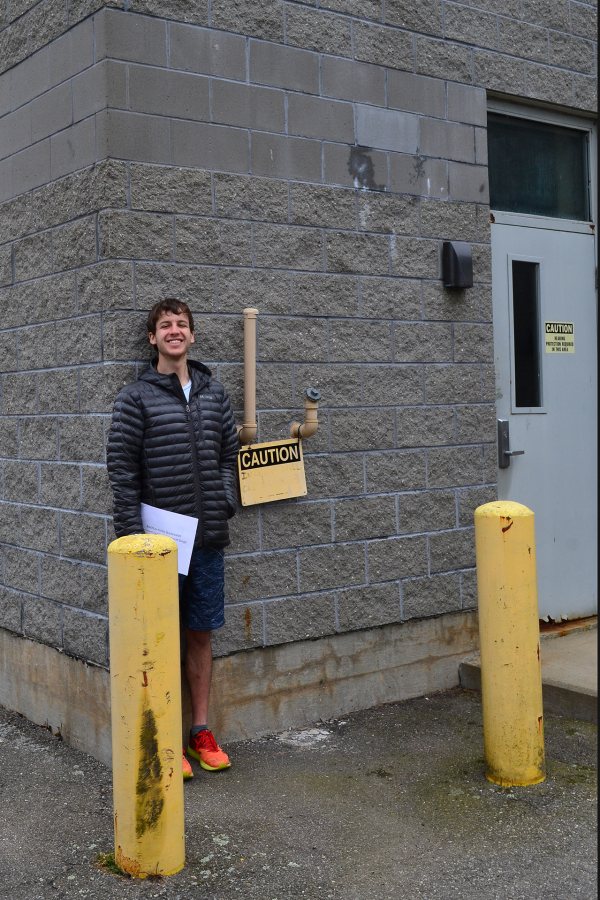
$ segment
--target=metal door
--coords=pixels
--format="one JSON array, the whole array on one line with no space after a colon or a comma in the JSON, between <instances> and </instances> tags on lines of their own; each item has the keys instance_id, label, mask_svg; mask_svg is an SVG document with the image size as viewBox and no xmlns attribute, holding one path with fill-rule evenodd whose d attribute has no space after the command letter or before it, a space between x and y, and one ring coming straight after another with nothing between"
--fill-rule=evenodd
<instances>
[{"instance_id":1,"label":"metal door","mask_svg":"<svg viewBox=\"0 0 600 900\"><path fill-rule=\"evenodd\" d=\"M540 618L556 621L594 615L597 610L597 454L596 317L594 236L588 224L572 230L562 230L558 222L546 227L528 227L514 222L527 217L497 215L492 230L493 309L498 419L508 423L510 450L524 453L499 458L498 481L499 498L523 503L535 512L539 603Z\"/></svg>"}]
</instances>

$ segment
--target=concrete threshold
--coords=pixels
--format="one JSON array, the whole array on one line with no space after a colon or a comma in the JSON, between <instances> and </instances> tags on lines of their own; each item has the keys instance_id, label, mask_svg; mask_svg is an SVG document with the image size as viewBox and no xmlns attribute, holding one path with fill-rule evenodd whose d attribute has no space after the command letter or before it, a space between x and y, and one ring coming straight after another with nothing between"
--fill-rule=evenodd
<instances>
[{"instance_id":1,"label":"concrete threshold","mask_svg":"<svg viewBox=\"0 0 600 900\"><path fill-rule=\"evenodd\" d=\"M598 722L597 694L597 616L540 629L540 646L544 711L594 723ZM460 685L465 688L481 690L481 665L479 653L474 653L465 658L459 665Z\"/></svg>"}]
</instances>

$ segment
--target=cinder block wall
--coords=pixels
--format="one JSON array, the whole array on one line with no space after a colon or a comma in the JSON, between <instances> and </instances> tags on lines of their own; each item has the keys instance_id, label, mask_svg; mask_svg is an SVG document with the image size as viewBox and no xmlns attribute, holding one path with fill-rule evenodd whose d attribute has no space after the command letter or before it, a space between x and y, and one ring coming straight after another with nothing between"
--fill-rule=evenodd
<instances>
[{"instance_id":1,"label":"cinder block wall","mask_svg":"<svg viewBox=\"0 0 600 900\"><path fill-rule=\"evenodd\" d=\"M242 308L259 307L258 394L260 440L283 438L302 407L304 388L319 387L323 397L319 433L305 444L308 498L244 510L235 521L228 563L228 624L217 636L219 654L471 608L475 603L472 510L496 493L495 421L486 149L486 90L587 113L595 107L595 2L517 0L454 3L437 0L330 0L318 3L233 0L99 3L88 0L0 0L0 547L0 626L98 664L107 665L105 546L113 539L104 450L113 394L135 375L146 356L144 313L157 298L173 293L188 301L198 316L197 353L228 386L242 420ZM441 288L439 262L442 239L468 240L473 246L475 287L458 293Z\"/></svg>"}]
</instances>

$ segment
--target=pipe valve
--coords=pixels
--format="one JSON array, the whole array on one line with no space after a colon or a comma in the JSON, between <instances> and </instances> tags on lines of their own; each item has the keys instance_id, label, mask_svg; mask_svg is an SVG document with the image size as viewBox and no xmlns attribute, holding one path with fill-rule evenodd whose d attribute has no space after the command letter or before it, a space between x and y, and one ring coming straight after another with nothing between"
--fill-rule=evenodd
<instances>
[{"instance_id":1,"label":"pipe valve","mask_svg":"<svg viewBox=\"0 0 600 900\"><path fill-rule=\"evenodd\" d=\"M304 411L305 409L304 422L300 423L295 421L291 424L290 431L291 437L295 438L304 439L310 437L315 434L318 428L318 419L317 415L318 403L321 398L320 392L314 388L308 388L305 392Z\"/></svg>"}]
</instances>

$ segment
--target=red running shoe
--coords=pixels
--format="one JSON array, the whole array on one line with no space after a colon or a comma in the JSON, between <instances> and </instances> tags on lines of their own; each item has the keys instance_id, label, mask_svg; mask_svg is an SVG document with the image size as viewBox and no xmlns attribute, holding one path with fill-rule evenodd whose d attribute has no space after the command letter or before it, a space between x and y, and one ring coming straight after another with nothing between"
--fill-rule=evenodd
<instances>
[{"instance_id":1,"label":"red running shoe","mask_svg":"<svg viewBox=\"0 0 600 900\"><path fill-rule=\"evenodd\" d=\"M191 735L187 750L188 754L199 762L202 768L208 771L216 771L230 767L231 763L227 754L218 745L212 733L209 729L205 729L192 736Z\"/></svg>"},{"instance_id":2,"label":"red running shoe","mask_svg":"<svg viewBox=\"0 0 600 900\"><path fill-rule=\"evenodd\" d=\"M188 760L185 755L185 751L183 751L182 763L183 773L183 779L184 781L192 779L194 777L192 768Z\"/></svg>"}]
</instances>

